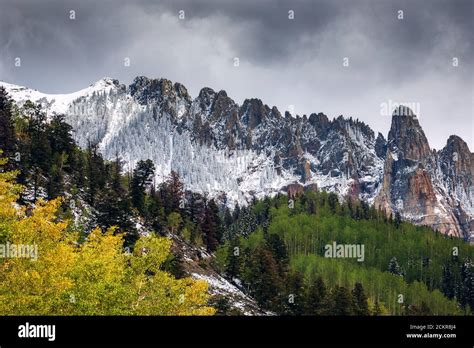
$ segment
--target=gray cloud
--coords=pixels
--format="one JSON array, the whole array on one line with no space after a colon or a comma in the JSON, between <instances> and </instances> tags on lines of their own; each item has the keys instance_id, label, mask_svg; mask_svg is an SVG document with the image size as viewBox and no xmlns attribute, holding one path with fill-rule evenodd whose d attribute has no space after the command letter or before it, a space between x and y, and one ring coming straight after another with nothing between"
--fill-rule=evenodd
<instances>
[{"instance_id":1,"label":"gray cloud","mask_svg":"<svg viewBox=\"0 0 474 348\"><path fill-rule=\"evenodd\" d=\"M389 101L420 103L420 120L432 147L441 148L450 134L460 135L473 150L473 25L472 17L473 5L471 0L351 1L347 0L327 1L305 0L295 1L251 0L229 1L219 0L119 1L20 1L0 0L0 79L52 93L71 92L84 87L104 76L111 76L128 84L134 76L165 77L185 84L194 97L203 86L226 90L238 103L249 97L256 97L285 111L292 104L297 114L323 111L331 117L341 115L356 117L366 122L376 130L387 134L391 117L380 115L380 104ZM13 64L15 56L21 58L22 66L16 69ZM397 20L397 10L404 10L404 20ZM131 67L123 67L124 57L130 57ZM342 67L343 57L349 57L350 67ZM76 11L76 20L69 20L69 10ZM459 67L452 67L452 57L459 58ZM234 56L240 58L240 67L233 67ZM288 20L288 10L294 10L295 20ZM186 18L182 21L178 17L179 10L184 10Z\"/></svg>"}]
</instances>

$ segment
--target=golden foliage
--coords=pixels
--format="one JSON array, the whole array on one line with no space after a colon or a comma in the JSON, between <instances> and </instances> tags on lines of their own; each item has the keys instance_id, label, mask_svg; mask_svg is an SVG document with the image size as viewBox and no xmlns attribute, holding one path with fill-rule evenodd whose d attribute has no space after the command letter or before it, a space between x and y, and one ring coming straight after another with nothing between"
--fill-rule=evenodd
<instances>
[{"instance_id":1,"label":"golden foliage","mask_svg":"<svg viewBox=\"0 0 474 348\"><path fill-rule=\"evenodd\" d=\"M143 237L138 240L132 253L126 253L123 248L123 241L120 235L114 235L114 229L103 232L99 229L92 230L84 242L79 243L79 233L70 230L67 221L58 221L56 214L61 203L60 199L47 202L39 200L30 214L26 214L25 209L16 204L21 187L14 182L15 173L0 173L0 243L9 243L17 245L36 245L38 252L37 258L0 258L0 315L213 315L216 310L206 305L209 297L207 282L189 278L175 279L168 273L159 269L170 253L171 240L155 236ZM0 158L0 165L6 163Z\"/></svg>"}]
</instances>

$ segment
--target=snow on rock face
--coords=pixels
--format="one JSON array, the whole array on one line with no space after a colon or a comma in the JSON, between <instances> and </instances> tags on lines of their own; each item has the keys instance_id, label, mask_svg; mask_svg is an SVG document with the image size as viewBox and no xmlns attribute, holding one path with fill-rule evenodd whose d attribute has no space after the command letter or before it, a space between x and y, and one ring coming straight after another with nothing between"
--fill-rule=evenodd
<instances>
[{"instance_id":1,"label":"snow on rock face","mask_svg":"<svg viewBox=\"0 0 474 348\"><path fill-rule=\"evenodd\" d=\"M238 288L220 275L216 275L212 276L194 273L190 275L195 279L205 280L209 285L209 292L213 295L221 295L228 299L233 307L237 309L244 315L270 315L270 312L266 313L261 310L256 304L254 300L248 296Z\"/></svg>"},{"instance_id":2,"label":"snow on rock face","mask_svg":"<svg viewBox=\"0 0 474 348\"><path fill-rule=\"evenodd\" d=\"M75 139L81 147L86 147L89 142L98 144L104 158L111 159L118 155L125 163L126 169L132 169L139 160L152 159L156 167L156 182L162 182L173 169L179 173L187 189L220 198L225 204L246 204L254 197L273 195L290 184L312 185L337 194L341 197L350 196L368 201L393 212L400 211L404 217L416 223L427 223L448 234L454 227L454 235L463 236L474 226L472 154L458 137L450 138L447 147L438 153L432 153L416 117L394 116L390 133L387 141L379 134L376 139L373 131L361 121L341 117L330 121L323 113L293 117L287 112L283 117L276 107L271 108L258 99L247 99L240 107L223 91L216 92L209 88L203 88L195 99L191 98L183 85L164 79L151 79L140 75L127 87L116 80L105 78L80 91L69 94L45 94L27 88L0 82L20 106L28 99L41 104L49 114L65 113L67 122L73 127ZM427 219L422 216L442 211L449 215L449 229L439 218ZM399 210L396 203L405 192L412 192L411 201ZM422 212L419 208L418 193L429 197ZM460 161L450 165L454 156L460 157ZM426 170L420 172L418 166Z\"/></svg>"},{"instance_id":3,"label":"snow on rock face","mask_svg":"<svg viewBox=\"0 0 474 348\"><path fill-rule=\"evenodd\" d=\"M0 81L0 85L4 87L6 90L20 106L27 100L43 105L48 114L59 113L68 113L68 109L75 100L91 96L95 93L107 93L112 89L118 87L118 81L110 78L104 78L77 92L66 94L45 94L33 89L15 85Z\"/></svg>"}]
</instances>

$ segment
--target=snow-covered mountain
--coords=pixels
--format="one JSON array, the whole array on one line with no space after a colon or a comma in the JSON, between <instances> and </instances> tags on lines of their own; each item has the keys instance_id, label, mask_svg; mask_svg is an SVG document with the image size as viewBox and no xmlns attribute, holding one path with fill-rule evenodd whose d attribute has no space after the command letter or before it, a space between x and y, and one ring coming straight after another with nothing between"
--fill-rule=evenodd
<instances>
[{"instance_id":1,"label":"snow-covered mountain","mask_svg":"<svg viewBox=\"0 0 474 348\"><path fill-rule=\"evenodd\" d=\"M129 170L141 159L152 159L157 167L156 178L160 182L173 170L178 171L188 189L215 197L227 204L244 204L254 197L272 195L282 190L291 190L316 187L337 193L342 197L353 196L375 204L389 212L400 212L403 217L419 224L428 224L444 233L466 238L474 227L474 157L463 140L455 136L450 137L445 148L438 152L431 150L415 115L394 116L387 141L379 132L377 138L368 125L356 120L339 117L330 121L323 113L292 117L287 111L283 116L276 107L271 108L258 99L247 99L239 106L223 91L216 92L209 88L203 88L194 100L183 85L166 80L137 77L128 87L113 79L105 78L78 92L58 95L45 94L27 88L0 82L20 106L28 99L43 105L48 114L65 113L67 122L73 126L75 139L84 148L89 142L97 143L104 156L109 159L121 156Z\"/></svg>"}]
</instances>

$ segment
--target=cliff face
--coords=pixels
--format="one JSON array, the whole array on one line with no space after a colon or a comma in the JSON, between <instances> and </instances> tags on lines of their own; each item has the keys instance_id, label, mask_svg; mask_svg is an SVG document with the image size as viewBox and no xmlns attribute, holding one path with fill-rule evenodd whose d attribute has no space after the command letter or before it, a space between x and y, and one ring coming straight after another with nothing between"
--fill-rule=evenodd
<instances>
[{"instance_id":1,"label":"cliff face","mask_svg":"<svg viewBox=\"0 0 474 348\"><path fill-rule=\"evenodd\" d=\"M403 218L419 224L429 225L443 233L459 237L467 237L472 223L473 191L473 176L471 160L472 155L469 150L466 143L456 136L450 137L445 148L438 152L430 150L426 137L415 115L407 107L402 109L395 110L390 131L388 136L386 160L384 166L384 175L381 189L375 200L375 204L389 213L399 212Z\"/></svg>"},{"instance_id":2,"label":"cliff face","mask_svg":"<svg viewBox=\"0 0 474 348\"><path fill-rule=\"evenodd\" d=\"M430 225L441 232L460 237L467 237L474 228L474 197L473 188L474 158L466 143L456 135L450 137L445 148L439 151L431 150L426 137L417 118L410 109L402 106L394 111L391 128L386 140L380 133L376 136L371 128L361 121L340 116L331 120L322 113L294 117L287 112L282 113L275 107L270 107L257 98L247 99L240 105L224 92L205 88L193 99L183 85L164 79L152 79L140 76L127 87L112 79L103 79L85 89L69 95L48 95L23 87L2 83L15 101L20 105L27 99L40 103L48 113L65 113L67 122L74 128L74 137L80 146L85 147L89 142L97 143L105 158L114 159L118 153L129 170L141 159L152 159L156 166L156 182L160 182L173 170L179 173L187 189L221 198L224 204L245 204L255 197L260 198L288 189L315 187L338 194L342 199L349 196L377 205L388 213L399 212L403 218L418 224Z\"/></svg>"}]
</instances>

